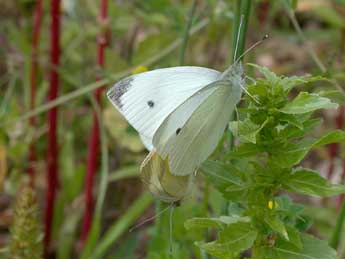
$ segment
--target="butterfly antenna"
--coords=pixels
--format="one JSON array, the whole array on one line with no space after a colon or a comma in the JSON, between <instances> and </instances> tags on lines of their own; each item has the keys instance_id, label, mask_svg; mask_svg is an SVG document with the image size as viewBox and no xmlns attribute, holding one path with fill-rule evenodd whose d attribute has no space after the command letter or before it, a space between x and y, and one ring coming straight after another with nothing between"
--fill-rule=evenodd
<instances>
[{"instance_id":1,"label":"butterfly antenna","mask_svg":"<svg viewBox=\"0 0 345 259\"><path fill-rule=\"evenodd\" d=\"M261 105L261 104L257 98L250 94L246 88L242 86L241 87L246 94L258 104Z\"/></svg>"},{"instance_id":2,"label":"butterfly antenna","mask_svg":"<svg viewBox=\"0 0 345 259\"><path fill-rule=\"evenodd\" d=\"M148 222L153 220L162 214L170 208L171 208L172 205L169 206L165 208L155 215L146 219L143 221L137 224L131 228L130 227L129 232L131 232L136 229Z\"/></svg>"},{"instance_id":3,"label":"butterfly antenna","mask_svg":"<svg viewBox=\"0 0 345 259\"><path fill-rule=\"evenodd\" d=\"M233 59L234 60L236 59L238 48L239 42L241 31L243 25L244 15L242 14L240 18L240 22L238 31L237 36L235 48Z\"/></svg>"},{"instance_id":4,"label":"butterfly antenna","mask_svg":"<svg viewBox=\"0 0 345 259\"><path fill-rule=\"evenodd\" d=\"M263 42L270 37L269 36L268 34L265 34L263 38L255 43L244 52L243 54L238 57L234 63L235 63L239 62L242 58L252 50L254 49Z\"/></svg>"}]
</instances>

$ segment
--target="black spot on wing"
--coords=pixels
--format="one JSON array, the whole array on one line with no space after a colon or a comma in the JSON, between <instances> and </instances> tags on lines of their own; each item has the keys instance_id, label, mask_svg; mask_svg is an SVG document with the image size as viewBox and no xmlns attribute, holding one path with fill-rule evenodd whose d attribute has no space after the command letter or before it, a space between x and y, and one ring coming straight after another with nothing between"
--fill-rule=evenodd
<instances>
[{"instance_id":1,"label":"black spot on wing","mask_svg":"<svg viewBox=\"0 0 345 259\"><path fill-rule=\"evenodd\" d=\"M176 131L176 135L178 135L180 133L181 129L182 128L178 128Z\"/></svg>"},{"instance_id":2,"label":"black spot on wing","mask_svg":"<svg viewBox=\"0 0 345 259\"><path fill-rule=\"evenodd\" d=\"M119 107L121 109L123 106L121 99L122 95L128 91L131 88L132 84L131 84L134 79L133 76L130 76L120 81L113 86L107 93L108 98L112 101L112 103Z\"/></svg>"},{"instance_id":3,"label":"black spot on wing","mask_svg":"<svg viewBox=\"0 0 345 259\"><path fill-rule=\"evenodd\" d=\"M151 100L147 102L148 106L151 108L153 108L155 104L152 100Z\"/></svg>"}]
</instances>

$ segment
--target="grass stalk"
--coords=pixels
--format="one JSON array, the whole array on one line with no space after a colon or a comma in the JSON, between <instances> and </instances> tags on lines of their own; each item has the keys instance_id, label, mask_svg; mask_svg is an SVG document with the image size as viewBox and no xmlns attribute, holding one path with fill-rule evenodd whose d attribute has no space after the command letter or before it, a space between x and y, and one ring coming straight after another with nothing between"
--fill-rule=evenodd
<instances>
[{"instance_id":1,"label":"grass stalk","mask_svg":"<svg viewBox=\"0 0 345 259\"><path fill-rule=\"evenodd\" d=\"M94 251L89 258L95 258L93 259L103 258L107 251L120 237L124 232L130 228L130 227L135 221L149 206L153 200L152 196L148 193L143 193L129 208L123 216L112 225L104 235L104 237L100 240L99 244L95 247Z\"/></svg>"},{"instance_id":2,"label":"grass stalk","mask_svg":"<svg viewBox=\"0 0 345 259\"><path fill-rule=\"evenodd\" d=\"M197 0L193 0L192 7L191 6L187 19L187 23L184 32L183 38L180 55L179 64L180 66L184 65L185 58L185 54L187 47L189 37L189 33L193 22L194 15L196 8L197 4Z\"/></svg>"},{"instance_id":3,"label":"grass stalk","mask_svg":"<svg viewBox=\"0 0 345 259\"><path fill-rule=\"evenodd\" d=\"M233 64L245 51L246 39L246 35L248 27L250 16L252 0L237 0L235 4L235 14L232 29L232 54L230 58ZM231 150L234 144L234 137L230 132L227 141L228 141L229 145L228 149ZM225 200L223 207L223 214L228 215L228 207L229 203ZM237 119L233 113L231 120Z\"/></svg>"},{"instance_id":4,"label":"grass stalk","mask_svg":"<svg viewBox=\"0 0 345 259\"><path fill-rule=\"evenodd\" d=\"M343 233L342 230L344 226L345 218L345 202L343 201L339 216L338 216L335 228L330 240L329 245L335 249L337 249L339 245L342 234Z\"/></svg>"},{"instance_id":5,"label":"grass stalk","mask_svg":"<svg viewBox=\"0 0 345 259\"><path fill-rule=\"evenodd\" d=\"M252 0L237 0L236 3L236 7L234 20L233 24L232 49L232 63L236 60L243 54L245 50L246 36L250 15L251 10ZM239 30L241 30L240 32L239 34Z\"/></svg>"},{"instance_id":6,"label":"grass stalk","mask_svg":"<svg viewBox=\"0 0 345 259\"><path fill-rule=\"evenodd\" d=\"M87 162L86 178L85 183L85 211L81 235L81 239L82 243L87 239L90 228L91 225L94 207L94 199L93 194L95 174L98 169L98 159L100 138L99 127L99 122L96 114L94 111L93 117L93 121L92 132L89 139ZM107 38L105 33L103 29L101 29L97 39L97 64L100 68L104 67L105 59L104 55L105 49L107 45ZM103 28L106 23L107 19L108 0L102 0L101 2L99 19L100 23L100 27ZM101 100L102 88L98 88L94 95L97 102L100 106ZM96 80L100 80L99 78Z\"/></svg>"},{"instance_id":7,"label":"grass stalk","mask_svg":"<svg viewBox=\"0 0 345 259\"><path fill-rule=\"evenodd\" d=\"M48 171L47 176L47 190L46 197L45 220L45 234L44 238L45 250L45 257L47 257L50 243L52 223L53 219L55 202L58 183L58 149L57 130L58 126L57 121L57 106L48 111L48 131L47 154L47 167ZM50 35L51 39L50 52L50 56L51 64L56 67L59 67L60 49L60 0L51 0L51 28ZM52 101L56 99L58 95L59 75L55 69L50 69L50 86L47 100Z\"/></svg>"},{"instance_id":8,"label":"grass stalk","mask_svg":"<svg viewBox=\"0 0 345 259\"><path fill-rule=\"evenodd\" d=\"M30 81L30 108L31 110L35 108L36 91L37 79L37 74L38 62L37 62L39 43L40 34L42 19L42 0L37 0L34 13L34 21L33 30L31 62ZM30 179L31 187L34 183L34 179L35 171L33 165L35 162L36 158L35 143L30 143L29 150L29 163L28 172ZM30 126L33 128L36 126L36 121L35 117L31 117L29 121Z\"/></svg>"}]
</instances>

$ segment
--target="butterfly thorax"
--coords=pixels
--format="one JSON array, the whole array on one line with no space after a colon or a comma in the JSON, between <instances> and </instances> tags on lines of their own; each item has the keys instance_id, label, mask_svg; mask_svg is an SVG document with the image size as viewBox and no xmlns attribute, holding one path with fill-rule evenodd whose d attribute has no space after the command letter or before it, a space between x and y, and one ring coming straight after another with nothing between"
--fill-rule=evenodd
<instances>
[{"instance_id":1,"label":"butterfly thorax","mask_svg":"<svg viewBox=\"0 0 345 259\"><path fill-rule=\"evenodd\" d=\"M223 72L221 76L221 80L227 80L231 81L232 85L244 86L244 72L242 64L239 62L237 62L233 64Z\"/></svg>"}]
</instances>

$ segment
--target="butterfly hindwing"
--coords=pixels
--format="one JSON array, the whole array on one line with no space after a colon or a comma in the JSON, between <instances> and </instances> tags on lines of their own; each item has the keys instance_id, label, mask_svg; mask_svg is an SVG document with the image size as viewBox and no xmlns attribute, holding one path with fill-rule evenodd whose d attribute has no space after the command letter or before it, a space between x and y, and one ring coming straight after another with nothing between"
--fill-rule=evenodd
<instances>
[{"instance_id":1,"label":"butterfly hindwing","mask_svg":"<svg viewBox=\"0 0 345 259\"><path fill-rule=\"evenodd\" d=\"M184 199L187 195L190 189L191 180L191 176L176 176L171 174L168 164L167 160L163 160L153 149L149 154L142 163L140 171L141 171L140 176L143 182L147 189L151 192L153 196L163 201L170 202L178 202Z\"/></svg>"},{"instance_id":2,"label":"butterfly hindwing","mask_svg":"<svg viewBox=\"0 0 345 259\"><path fill-rule=\"evenodd\" d=\"M176 125L177 118L183 117L189 110L190 103L193 98L198 98L195 94L177 108L174 112L167 117L157 131L153 139L153 145L157 148L157 152L161 155L163 159L168 159L170 169L173 175L188 175L194 172L197 168L214 150L223 134L230 117L241 97L241 84L234 84L229 80L221 80L213 83L201 91L211 91L211 93L193 112L184 125L173 133L169 129L168 125Z\"/></svg>"}]
</instances>

